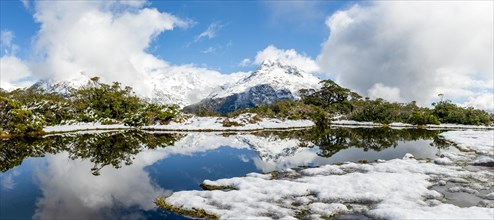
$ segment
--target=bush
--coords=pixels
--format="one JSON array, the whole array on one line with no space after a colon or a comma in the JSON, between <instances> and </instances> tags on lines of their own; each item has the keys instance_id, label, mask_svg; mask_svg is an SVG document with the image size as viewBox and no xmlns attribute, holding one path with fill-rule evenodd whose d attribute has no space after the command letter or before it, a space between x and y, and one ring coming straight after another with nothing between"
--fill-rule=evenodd
<instances>
[{"instance_id":1,"label":"bush","mask_svg":"<svg viewBox=\"0 0 494 220\"><path fill-rule=\"evenodd\" d=\"M167 105L147 104L146 106L140 109L135 113L129 114L129 116L125 119L123 121L125 125L137 127L138 126L157 124L167 124L173 119L180 115L180 111L178 110L178 106L174 105Z\"/></svg>"},{"instance_id":2,"label":"bush","mask_svg":"<svg viewBox=\"0 0 494 220\"><path fill-rule=\"evenodd\" d=\"M492 121L492 115L491 115L485 111L476 109L470 107L468 108L464 108L452 103L450 100L442 101L438 103L433 103L434 108L432 113L438 118L441 123L466 124L471 125L482 125L480 124L489 125Z\"/></svg>"},{"instance_id":3,"label":"bush","mask_svg":"<svg viewBox=\"0 0 494 220\"><path fill-rule=\"evenodd\" d=\"M38 115L33 114L32 110L26 109L22 109L21 105L18 101L5 98L5 97L0 96L0 123L1 129L11 134L18 135L38 132L42 131L43 127L46 123L43 117Z\"/></svg>"},{"instance_id":4,"label":"bush","mask_svg":"<svg viewBox=\"0 0 494 220\"><path fill-rule=\"evenodd\" d=\"M406 122L412 124L416 125L435 124L440 124L440 123L439 119L428 111L415 111Z\"/></svg>"},{"instance_id":5,"label":"bush","mask_svg":"<svg viewBox=\"0 0 494 220\"><path fill-rule=\"evenodd\" d=\"M387 124L392 122L403 121L400 117L402 105L398 103L391 103L386 101L382 99L378 99L374 100L359 100L354 102L355 108L353 112L349 114L349 119L359 121L370 121Z\"/></svg>"},{"instance_id":6,"label":"bush","mask_svg":"<svg viewBox=\"0 0 494 220\"><path fill-rule=\"evenodd\" d=\"M72 97L74 105L81 116L83 121L90 121L96 119L91 115L93 115L100 119L108 118L120 120L124 119L128 114L135 113L138 109L142 107L143 103L132 91L130 87L121 88L119 83L115 82L112 86L101 83L97 83L97 79L95 79L96 86L89 87L80 89L73 92ZM88 108L91 113L88 116Z\"/></svg>"}]
</instances>

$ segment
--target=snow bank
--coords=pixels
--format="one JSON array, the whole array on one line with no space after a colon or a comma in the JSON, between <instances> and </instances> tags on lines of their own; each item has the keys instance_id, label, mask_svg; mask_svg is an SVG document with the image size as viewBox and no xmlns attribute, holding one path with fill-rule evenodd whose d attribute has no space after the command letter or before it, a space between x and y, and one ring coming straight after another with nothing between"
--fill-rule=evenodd
<instances>
[{"instance_id":1,"label":"snow bank","mask_svg":"<svg viewBox=\"0 0 494 220\"><path fill-rule=\"evenodd\" d=\"M142 130L152 130L175 131L245 131L271 129L284 129L310 127L315 125L311 120L284 120L265 118L259 118L255 120L251 119L256 115L250 114L244 114L237 117L228 119L225 117L200 117L192 116L184 122L172 122L167 125L154 125L141 127ZM76 124L66 125L48 126L44 128L44 131L48 133L63 132L87 130L99 130L122 129L130 129L134 128L120 124L108 125L103 125L99 123L78 123ZM225 119L235 123L236 126L224 126Z\"/></svg>"},{"instance_id":2,"label":"snow bank","mask_svg":"<svg viewBox=\"0 0 494 220\"><path fill-rule=\"evenodd\" d=\"M467 130L465 131L450 131L439 134L444 138L457 144L460 149L467 151L474 151L480 154L490 156L494 156L494 131L491 130L487 131L479 131Z\"/></svg>"},{"instance_id":3,"label":"snow bank","mask_svg":"<svg viewBox=\"0 0 494 220\"><path fill-rule=\"evenodd\" d=\"M436 125L432 124L428 124L423 126L423 128L430 129L465 129L494 130L494 126L487 126L479 125L481 126L473 125L450 124L444 124ZM372 122L362 122L350 120L336 120L331 122L331 126L344 127L380 127L384 126L384 124ZM418 126L410 124L399 122L393 122L388 125L388 127L393 128L415 128Z\"/></svg>"},{"instance_id":4,"label":"snow bank","mask_svg":"<svg viewBox=\"0 0 494 220\"><path fill-rule=\"evenodd\" d=\"M175 192L164 200L172 207L184 210L203 209L208 213L224 218L246 219L252 218L323 218L341 214L363 214L372 218L397 219L494 219L494 209L480 206L484 204L491 204L494 199L491 192L485 193L484 200L476 206L460 207L448 203L442 194L432 189L433 186L443 186L447 183L462 183L461 191L479 194L486 191L492 191L494 174L491 170L470 170L450 160L454 156L458 159L473 152L461 152L455 155L449 155L434 162L414 159L413 155L407 153L403 159L398 159L369 164L347 163L340 165L327 165L315 168L293 170L289 169L272 174L250 174L246 176L213 181L207 180L203 184L234 190L192 191ZM467 149L489 154L489 149L494 147L494 131L450 131L442 135L449 140L456 140L458 145Z\"/></svg>"},{"instance_id":5,"label":"snow bank","mask_svg":"<svg viewBox=\"0 0 494 220\"><path fill-rule=\"evenodd\" d=\"M461 218L492 219L494 215L493 210L488 208L476 207L463 208L441 202L442 194L428 188L435 184L430 180L467 177L469 173L458 171L457 167L449 168L412 159L402 160L398 159L370 165L350 163L339 166L331 165L299 171L290 170L288 175L297 177L290 179L271 179L271 175L249 175L245 177L222 179L215 181L204 181L204 184L216 186L229 186L237 189L229 191L185 191L177 192L166 198L166 202L171 205L183 209L203 209L212 214L225 218L250 218L270 215L279 218L295 217L299 213L306 211L318 217L325 217L344 213L363 212L372 217L398 219L412 218L417 219L456 219ZM487 171L476 174L486 179L493 176Z\"/></svg>"},{"instance_id":6,"label":"snow bank","mask_svg":"<svg viewBox=\"0 0 494 220\"><path fill-rule=\"evenodd\" d=\"M252 130L275 129L298 128L315 126L313 122L309 120L283 120L266 118L255 120L251 120L252 114L244 114L234 118L228 119L229 121L238 123L238 126L224 126L223 122L228 118L222 117L199 117L193 116L186 121L181 123L172 122L167 125L161 125L145 126L141 129L158 130L192 131L208 131L212 130L217 131L243 131Z\"/></svg>"},{"instance_id":7,"label":"snow bank","mask_svg":"<svg viewBox=\"0 0 494 220\"><path fill-rule=\"evenodd\" d=\"M50 133L59 132L82 131L87 130L112 130L125 129L129 129L130 127L121 124L103 125L99 123L78 123L76 124L64 125L48 126L44 128L44 132Z\"/></svg>"}]
</instances>

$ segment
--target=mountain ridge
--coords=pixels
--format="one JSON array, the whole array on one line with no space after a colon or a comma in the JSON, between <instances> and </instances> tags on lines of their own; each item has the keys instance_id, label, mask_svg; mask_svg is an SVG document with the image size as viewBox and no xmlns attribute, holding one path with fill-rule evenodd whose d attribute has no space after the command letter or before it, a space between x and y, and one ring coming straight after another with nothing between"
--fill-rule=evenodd
<instances>
[{"instance_id":1,"label":"mountain ridge","mask_svg":"<svg viewBox=\"0 0 494 220\"><path fill-rule=\"evenodd\" d=\"M176 104L190 110L194 110L196 106L201 107L206 107L210 110L223 113L227 113L242 108L254 107L263 104L270 104L279 100L294 99L299 99L299 89L315 89L319 88L319 79L311 74L307 73L292 65L290 65L278 60L265 60L254 72L248 73L239 73L227 75L214 72L206 72L202 73L182 71L163 74L153 74L144 79L139 83L147 86L150 92L144 93L140 93L136 91L137 95L150 102L162 104ZM91 86L92 79L82 72L80 75L66 80L58 80L54 79L40 80L30 87L42 89L46 92L55 92L67 96L72 88L81 88L85 86Z\"/></svg>"}]
</instances>

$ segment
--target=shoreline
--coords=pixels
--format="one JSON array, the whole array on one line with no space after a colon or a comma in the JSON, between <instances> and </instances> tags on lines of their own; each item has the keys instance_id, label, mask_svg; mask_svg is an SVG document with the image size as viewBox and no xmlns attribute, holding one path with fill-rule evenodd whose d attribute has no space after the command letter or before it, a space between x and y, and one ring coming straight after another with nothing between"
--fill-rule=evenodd
<instances>
[{"instance_id":1,"label":"shoreline","mask_svg":"<svg viewBox=\"0 0 494 220\"><path fill-rule=\"evenodd\" d=\"M58 125L45 127L41 133L33 136L42 136L46 135L70 133L85 131L110 131L133 130L150 131L179 132L232 132L265 131L301 129L310 128L316 126L311 120L283 120L266 118L254 123L241 124L238 126L224 126L220 121L225 118L219 117L194 117L185 122L179 123L173 122L167 125L154 125L138 127L127 126L122 124L105 125L98 123L81 123L69 125ZM379 128L381 127L393 129L415 129L438 130L494 130L494 126L458 125L460 124L445 124L435 125L431 124L425 125L415 125L395 122L388 124L384 124L372 122L362 122L347 120L338 120L329 122L329 127L358 128ZM17 135L5 134L1 134L0 139L15 137ZM242 121L242 119L238 119L235 121Z\"/></svg>"}]
</instances>

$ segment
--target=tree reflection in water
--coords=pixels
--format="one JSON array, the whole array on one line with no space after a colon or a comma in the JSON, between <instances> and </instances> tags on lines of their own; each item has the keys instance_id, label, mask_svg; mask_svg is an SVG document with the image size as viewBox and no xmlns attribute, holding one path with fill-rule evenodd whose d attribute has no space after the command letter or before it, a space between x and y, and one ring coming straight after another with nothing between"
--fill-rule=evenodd
<instances>
[{"instance_id":1,"label":"tree reflection in water","mask_svg":"<svg viewBox=\"0 0 494 220\"><path fill-rule=\"evenodd\" d=\"M436 130L412 129L401 129L379 128L334 128L332 129L326 129L322 130L318 129L314 129L310 132L308 132L309 136L305 141L309 141L320 148L319 156L324 157L329 157L342 150L352 147L360 148L366 151L370 150L379 151L392 147L395 148L400 141L411 141L433 139L432 145L438 148L445 148L451 146L438 137L438 135L441 131Z\"/></svg>"},{"instance_id":2,"label":"tree reflection in water","mask_svg":"<svg viewBox=\"0 0 494 220\"><path fill-rule=\"evenodd\" d=\"M81 134L61 135L41 137L26 137L12 138L0 141L0 171L5 172L12 168L21 164L26 157L42 157L46 154L54 154L67 151L71 160L80 159L89 159L94 165L91 171L93 175L99 175L102 168L109 165L119 169L123 164L130 165L134 159L136 154L146 149L154 149L158 147L163 147L170 146L183 137L183 134L156 134L137 131L122 131L120 132L109 132L101 133Z\"/></svg>"},{"instance_id":3,"label":"tree reflection in water","mask_svg":"<svg viewBox=\"0 0 494 220\"><path fill-rule=\"evenodd\" d=\"M110 165L116 168L131 164L138 153L144 150L160 147L173 146L175 142L183 138L186 134L151 133L139 131L121 131L113 132L57 135L34 138L33 137L13 138L0 141L0 171L4 172L21 164L26 157L42 157L46 154L54 154L68 151L70 160L89 159L94 165L91 170L93 175L99 175L102 168ZM359 148L365 151L371 150L378 151L397 146L400 141L432 140L431 145L439 149L451 146L437 135L442 131L434 130L412 129L368 128L340 128L322 129L314 128L305 130L257 132L252 133L260 137L276 137L270 141L285 139L298 139L300 143L299 147L319 147L318 156L329 158L338 152L351 147ZM224 137L234 136L242 134L229 134Z\"/></svg>"},{"instance_id":4,"label":"tree reflection in water","mask_svg":"<svg viewBox=\"0 0 494 220\"><path fill-rule=\"evenodd\" d=\"M437 135L443 131L437 130L413 129L370 128L344 128L338 127L334 128L322 129L316 127L308 130L298 130L278 132L262 132L257 135L266 136L274 135L281 139L297 139L301 140L300 147L319 147L318 156L329 158L340 151L352 147L360 148L366 151L370 150L379 151L393 147L397 147L399 141L432 140L431 146L441 149L452 146Z\"/></svg>"}]
</instances>

